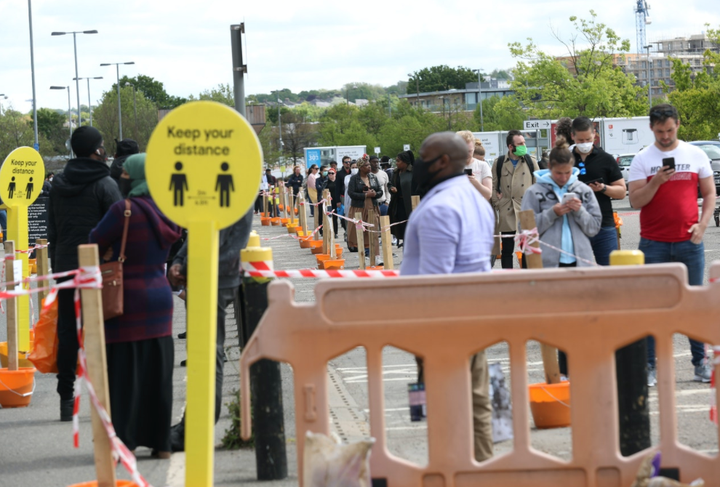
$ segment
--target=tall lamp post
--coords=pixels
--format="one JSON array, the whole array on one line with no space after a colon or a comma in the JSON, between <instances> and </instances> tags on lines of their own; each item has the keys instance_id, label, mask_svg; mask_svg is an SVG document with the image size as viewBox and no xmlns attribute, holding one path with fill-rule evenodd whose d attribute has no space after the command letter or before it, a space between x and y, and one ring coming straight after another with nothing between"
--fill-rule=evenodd
<instances>
[{"instance_id":1,"label":"tall lamp post","mask_svg":"<svg viewBox=\"0 0 720 487\"><path fill-rule=\"evenodd\" d=\"M130 83L126 83L126 85L130 85L132 87L133 91L134 114L134 126L135 130L134 131L134 137L136 141L138 138L137 132L138 133L137 113L136 94L136 88L134 84Z\"/></svg>"},{"instance_id":2,"label":"tall lamp post","mask_svg":"<svg viewBox=\"0 0 720 487\"><path fill-rule=\"evenodd\" d=\"M651 74L650 65L650 50L653 45L643 46L647 53L647 64L646 69L647 67L648 89L648 96L649 108L652 108L652 80L650 74Z\"/></svg>"},{"instance_id":3,"label":"tall lamp post","mask_svg":"<svg viewBox=\"0 0 720 487\"><path fill-rule=\"evenodd\" d=\"M78 127L81 125L80 101L79 88L79 78L78 70L77 55L76 34L96 34L99 32L96 30L86 30L84 31L60 32L52 32L51 35L54 36L60 36L68 34L72 34L73 36L74 49L75 71L75 76L77 96L77 105Z\"/></svg>"},{"instance_id":4,"label":"tall lamp post","mask_svg":"<svg viewBox=\"0 0 720 487\"><path fill-rule=\"evenodd\" d=\"M67 89L68 99L68 115L69 135L69 141L72 136L71 110L70 93L70 87L60 86L51 86L50 89L55 90L63 90ZM70 153L71 159L73 156L72 147L70 147Z\"/></svg>"},{"instance_id":5,"label":"tall lamp post","mask_svg":"<svg viewBox=\"0 0 720 487\"><path fill-rule=\"evenodd\" d=\"M476 71L478 75L478 103L480 107L481 128L481 132L484 132L483 106L481 96L482 91L481 78L481 69L478 69L474 71Z\"/></svg>"},{"instance_id":6,"label":"tall lamp post","mask_svg":"<svg viewBox=\"0 0 720 487\"><path fill-rule=\"evenodd\" d=\"M282 139L282 135L281 114L281 105L280 107L281 102L279 98L279 91L275 90L277 91L275 92L278 106L278 117L279 139L279 148L282 154L283 147L284 145Z\"/></svg>"},{"instance_id":7,"label":"tall lamp post","mask_svg":"<svg viewBox=\"0 0 720 487\"><path fill-rule=\"evenodd\" d=\"M91 95L90 94L90 80L93 79L103 79L103 77L82 77L78 78L74 78L74 80L87 79L88 97L89 121L89 123L91 127L93 126L92 115Z\"/></svg>"},{"instance_id":8,"label":"tall lamp post","mask_svg":"<svg viewBox=\"0 0 720 487\"><path fill-rule=\"evenodd\" d=\"M28 0L29 31L30 43L31 80L32 80L33 108L33 120L34 142L34 149L39 151L39 140L38 131L37 114L36 93L35 82L34 59L33 33L32 24L32 11L31 0Z\"/></svg>"},{"instance_id":9,"label":"tall lamp post","mask_svg":"<svg viewBox=\"0 0 720 487\"><path fill-rule=\"evenodd\" d=\"M119 134L118 142L123 140L122 131L121 105L120 89L119 80L119 65L123 64L124 65L131 65L136 64L133 62L124 62L120 63L103 63L99 66L107 66L116 65L117 83L118 109Z\"/></svg>"}]
</instances>

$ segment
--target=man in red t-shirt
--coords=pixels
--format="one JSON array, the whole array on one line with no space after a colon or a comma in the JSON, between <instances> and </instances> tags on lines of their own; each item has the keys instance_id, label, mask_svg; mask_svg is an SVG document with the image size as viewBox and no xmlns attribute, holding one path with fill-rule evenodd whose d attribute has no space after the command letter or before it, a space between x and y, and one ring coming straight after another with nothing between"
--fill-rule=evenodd
<instances>
[{"instance_id":1,"label":"man in red t-shirt","mask_svg":"<svg viewBox=\"0 0 720 487\"><path fill-rule=\"evenodd\" d=\"M650 109L650 126L655 136L655 143L639 152L632 161L629 178L629 196L632 207L641 209L640 219L641 237L639 248L645 255L645 263L681 262L687 266L690 285L702 285L704 269L704 247L702 239L715 207L716 193L711 166L707 155L699 148L677 139L677 130L680 124L677 109L670 104L659 104ZM690 339L695 381L710 382L712 368L706 362L703 343ZM654 337L647 337L648 361L648 386L654 386L656 382ZM703 198L702 213L698 219L697 200L698 185Z\"/></svg>"}]
</instances>

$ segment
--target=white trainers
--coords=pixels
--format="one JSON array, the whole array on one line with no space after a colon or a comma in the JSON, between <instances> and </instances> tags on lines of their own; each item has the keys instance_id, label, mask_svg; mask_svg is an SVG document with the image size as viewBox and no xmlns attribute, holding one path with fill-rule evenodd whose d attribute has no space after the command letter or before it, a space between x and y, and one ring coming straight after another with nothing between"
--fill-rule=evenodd
<instances>
[{"instance_id":1,"label":"white trainers","mask_svg":"<svg viewBox=\"0 0 720 487\"><path fill-rule=\"evenodd\" d=\"M648 387L655 387L657 383L656 372L656 368L654 367L648 366L648 372L647 376L648 380Z\"/></svg>"},{"instance_id":2,"label":"white trainers","mask_svg":"<svg viewBox=\"0 0 720 487\"><path fill-rule=\"evenodd\" d=\"M712 371L712 367L709 365L704 363L694 367L694 381L708 383L711 381Z\"/></svg>"}]
</instances>

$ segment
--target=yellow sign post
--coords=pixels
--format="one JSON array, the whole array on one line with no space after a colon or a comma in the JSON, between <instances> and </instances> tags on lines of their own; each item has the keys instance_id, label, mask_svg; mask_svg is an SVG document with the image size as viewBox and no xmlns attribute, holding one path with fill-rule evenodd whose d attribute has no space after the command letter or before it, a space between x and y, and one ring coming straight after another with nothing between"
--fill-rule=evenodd
<instances>
[{"instance_id":1,"label":"yellow sign post","mask_svg":"<svg viewBox=\"0 0 720 487\"><path fill-rule=\"evenodd\" d=\"M234 110L217 102L199 101L185 104L173 110L155 127L147 148L146 177L152 197L165 215L179 225L187 228L189 237L187 293L188 333L186 436L186 486L213 486L214 417L215 401L215 371L219 230L233 224L247 212L255 199L262 174L262 154L259 142L250 124Z\"/></svg>"},{"instance_id":2,"label":"yellow sign post","mask_svg":"<svg viewBox=\"0 0 720 487\"><path fill-rule=\"evenodd\" d=\"M7 220L6 239L15 241L16 250L27 250L29 245L28 208L37 198L42 190L45 174L44 162L40 154L31 147L20 147L11 152L4 161L0 171L0 197L7 208ZM28 296L20 296L18 300L18 347L20 351L29 351L29 333L30 321ZM29 277L28 258L28 253L19 253L19 259L22 263L22 277ZM30 284L23 284L23 289L28 289ZM10 276L6 276L8 281L13 280Z\"/></svg>"}]
</instances>

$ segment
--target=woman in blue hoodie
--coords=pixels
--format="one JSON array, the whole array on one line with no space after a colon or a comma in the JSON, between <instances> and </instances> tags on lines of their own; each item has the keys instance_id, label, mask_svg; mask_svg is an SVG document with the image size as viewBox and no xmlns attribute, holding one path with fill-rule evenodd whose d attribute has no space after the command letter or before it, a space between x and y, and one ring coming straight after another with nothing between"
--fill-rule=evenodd
<instances>
[{"instance_id":1,"label":"woman in blue hoodie","mask_svg":"<svg viewBox=\"0 0 720 487\"><path fill-rule=\"evenodd\" d=\"M522 210L533 209L540 241L553 246L541 245L543 266L547 268L560 267L580 267L591 266L595 259L589 239L598 233L601 227L601 212L593 190L577 178L581 171L574 167L574 160L564 137L559 137L549 157L548 169L535 171L536 182L526 191L522 201ZM563 196L567 193L573 193L575 197L563 202Z\"/></svg>"}]
</instances>

